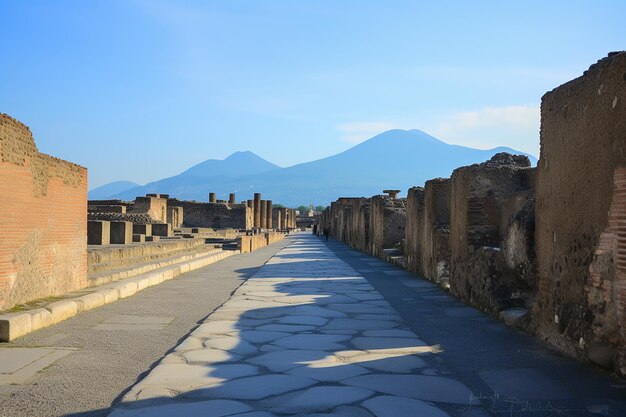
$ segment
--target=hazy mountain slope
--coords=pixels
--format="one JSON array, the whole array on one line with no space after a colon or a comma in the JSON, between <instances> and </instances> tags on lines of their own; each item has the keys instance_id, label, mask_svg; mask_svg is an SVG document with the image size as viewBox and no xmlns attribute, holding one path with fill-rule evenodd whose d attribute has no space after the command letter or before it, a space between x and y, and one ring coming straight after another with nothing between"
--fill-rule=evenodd
<instances>
[{"instance_id":1,"label":"hazy mountain slope","mask_svg":"<svg viewBox=\"0 0 626 417\"><path fill-rule=\"evenodd\" d=\"M88 198L93 200L98 199L106 199L110 198L115 195L138 186L139 184L129 181L116 181L93 189L88 192Z\"/></svg>"},{"instance_id":2,"label":"hazy mountain slope","mask_svg":"<svg viewBox=\"0 0 626 417\"><path fill-rule=\"evenodd\" d=\"M220 199L225 197L231 192L236 192L238 201L251 198L254 192L261 192L263 197L285 205L294 206L305 204L325 205L341 196L369 196L382 193L383 188L401 189L403 194L411 186L422 185L426 180L437 177L448 177L454 168L485 161L498 152L521 153L504 147L487 150L481 150L455 145L449 145L419 130L392 130L376 136L344 152L330 157L285 168L276 168L261 173L242 168L239 172L247 175L231 175L233 171L210 171L216 175L203 177L188 174L203 164L196 166L182 174L121 193L122 198L130 199L148 192L168 193L179 198L207 201L208 192L217 192ZM532 164L536 164L536 159L530 156Z\"/></svg>"},{"instance_id":3,"label":"hazy mountain slope","mask_svg":"<svg viewBox=\"0 0 626 417\"><path fill-rule=\"evenodd\" d=\"M220 192L211 188L232 179L246 175L257 175L281 168L251 152L235 152L224 160L210 159L198 164L175 176L156 181L118 193L116 197L127 200L133 199L137 196L144 195L148 193L163 193L188 199L206 200L208 193L213 191ZM217 196L219 198L226 198L229 191L224 195ZM188 198L193 194L194 198Z\"/></svg>"}]
</instances>

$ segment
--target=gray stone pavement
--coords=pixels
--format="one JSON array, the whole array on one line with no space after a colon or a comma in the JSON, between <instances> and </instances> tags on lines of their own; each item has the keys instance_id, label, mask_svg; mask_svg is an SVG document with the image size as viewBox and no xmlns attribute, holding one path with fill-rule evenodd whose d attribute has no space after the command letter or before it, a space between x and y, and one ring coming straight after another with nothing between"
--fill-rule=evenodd
<instances>
[{"instance_id":1,"label":"gray stone pavement","mask_svg":"<svg viewBox=\"0 0 626 417\"><path fill-rule=\"evenodd\" d=\"M213 313L146 376L128 392L109 416L113 417L200 416L383 416L569 416L625 415L624 397L626 385L610 376L554 355L525 336L512 331L477 311L463 305L429 283L335 242L326 243L311 235L299 234L292 238L293 243L279 252L237 290L231 299ZM512 344L498 342L501 337L514 339ZM444 322L436 321L436 315L445 316ZM457 323L447 329L441 326L450 322ZM484 328L496 335L487 337ZM554 370L564 372L553 378ZM574 383L570 377L582 378ZM461 325L465 330L455 334Z\"/></svg>"},{"instance_id":2,"label":"gray stone pavement","mask_svg":"<svg viewBox=\"0 0 626 417\"><path fill-rule=\"evenodd\" d=\"M252 253L234 256L144 290L131 297L85 312L58 324L32 333L9 343L0 343L0 417L36 417L69 416L100 417L109 414L111 404L195 328L214 310L230 298L234 290L289 241L282 241Z\"/></svg>"}]
</instances>

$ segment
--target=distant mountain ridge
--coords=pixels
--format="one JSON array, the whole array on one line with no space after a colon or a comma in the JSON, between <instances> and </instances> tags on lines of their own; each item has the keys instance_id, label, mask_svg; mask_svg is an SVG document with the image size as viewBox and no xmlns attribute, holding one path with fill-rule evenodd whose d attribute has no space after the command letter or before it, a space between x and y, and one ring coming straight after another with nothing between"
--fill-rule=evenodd
<instances>
[{"instance_id":1,"label":"distant mountain ridge","mask_svg":"<svg viewBox=\"0 0 626 417\"><path fill-rule=\"evenodd\" d=\"M179 199L207 201L208 192L217 192L219 198L225 198L229 193L236 192L238 201L252 198L253 193L261 192L263 198L288 206L296 206L304 204L326 205L340 196L369 196L382 193L382 189L393 188L405 192L410 186L423 185L426 180L438 177L447 177L458 167L486 161L499 152L527 155L535 166L537 161L535 157L506 147L483 150L448 144L420 130L391 130L380 134L341 153L325 158L284 168L279 167L250 152L238 152L223 160L209 160L196 165L178 175L126 190L108 197L130 200L147 193L166 193Z\"/></svg>"},{"instance_id":2,"label":"distant mountain ridge","mask_svg":"<svg viewBox=\"0 0 626 417\"><path fill-rule=\"evenodd\" d=\"M130 181L115 181L96 188L88 192L89 198L93 200L98 199L106 199L112 196L123 192L136 187L139 187L140 185L134 182Z\"/></svg>"}]
</instances>

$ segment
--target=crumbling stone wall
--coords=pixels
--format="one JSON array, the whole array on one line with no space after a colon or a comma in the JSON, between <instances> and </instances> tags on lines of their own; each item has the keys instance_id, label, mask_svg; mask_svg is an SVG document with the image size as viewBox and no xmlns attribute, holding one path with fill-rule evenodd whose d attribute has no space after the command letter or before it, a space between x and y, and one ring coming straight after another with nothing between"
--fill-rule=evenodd
<instances>
[{"instance_id":1,"label":"crumbling stone wall","mask_svg":"<svg viewBox=\"0 0 626 417\"><path fill-rule=\"evenodd\" d=\"M80 166L40 153L37 149L32 134L27 126L5 114L0 115L0 311L18 304L53 295L58 295L85 287L87 283L87 170Z\"/></svg>"},{"instance_id":2,"label":"crumbling stone wall","mask_svg":"<svg viewBox=\"0 0 626 417\"><path fill-rule=\"evenodd\" d=\"M531 191L534 183L534 172L527 157L501 153L496 155L486 162L456 169L451 176L450 207L450 254L451 258L450 287L452 292L480 308L494 314L511 307L527 307L528 299L532 292L525 281L518 279L518 275L509 273L502 259L501 246L507 232L502 225L509 225L509 218L513 215L503 208L511 206L502 203L512 199L517 193Z\"/></svg>"},{"instance_id":3,"label":"crumbling stone wall","mask_svg":"<svg viewBox=\"0 0 626 417\"><path fill-rule=\"evenodd\" d=\"M407 210L406 215L405 238L404 252L406 260L405 264L408 270L417 274L422 274L423 269L420 255L422 251L422 239L424 223L424 189L421 187L413 187L408 190L407 197Z\"/></svg>"},{"instance_id":4,"label":"crumbling stone wall","mask_svg":"<svg viewBox=\"0 0 626 417\"><path fill-rule=\"evenodd\" d=\"M183 223L185 227L199 227L222 228L245 229L251 229L253 225L253 210L245 204L211 203L206 203L191 201L183 201L175 199L169 199L169 205L177 207L182 207L184 215Z\"/></svg>"},{"instance_id":5,"label":"crumbling stone wall","mask_svg":"<svg viewBox=\"0 0 626 417\"><path fill-rule=\"evenodd\" d=\"M178 228L182 227L184 219L183 214L183 208L179 206L167 206L167 221L171 226L173 228Z\"/></svg>"},{"instance_id":6,"label":"crumbling stone wall","mask_svg":"<svg viewBox=\"0 0 626 417\"><path fill-rule=\"evenodd\" d=\"M128 212L133 214L142 213L148 214L156 223L167 223L167 212L168 196L156 194L154 195L148 195L144 197L137 197L132 207Z\"/></svg>"},{"instance_id":7,"label":"crumbling stone wall","mask_svg":"<svg viewBox=\"0 0 626 417\"><path fill-rule=\"evenodd\" d=\"M369 234L368 239L369 253L382 258L384 254L383 249L392 248L396 245L401 243L405 235L406 213L406 199L394 199L388 196L378 195L371 198L370 214L369 219Z\"/></svg>"},{"instance_id":8,"label":"crumbling stone wall","mask_svg":"<svg viewBox=\"0 0 626 417\"><path fill-rule=\"evenodd\" d=\"M562 350L626 374L626 229L623 224L626 205L626 52L608 56L592 66L585 74L545 94L541 106L541 157L539 162L536 206L537 218L536 243L537 247L539 288L533 308L533 318L538 334Z\"/></svg>"},{"instance_id":9,"label":"crumbling stone wall","mask_svg":"<svg viewBox=\"0 0 626 417\"><path fill-rule=\"evenodd\" d=\"M450 179L437 178L426 182L424 187L414 187L409 190L407 200L407 213L405 247L404 251L406 258L407 269L443 286L448 288L450 261L449 236L450 202Z\"/></svg>"}]
</instances>

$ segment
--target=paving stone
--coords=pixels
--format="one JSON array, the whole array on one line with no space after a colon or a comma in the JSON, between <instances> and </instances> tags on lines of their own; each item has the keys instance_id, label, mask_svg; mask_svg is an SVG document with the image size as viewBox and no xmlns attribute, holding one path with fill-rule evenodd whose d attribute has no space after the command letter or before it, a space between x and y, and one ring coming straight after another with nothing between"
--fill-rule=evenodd
<instances>
[{"instance_id":1,"label":"paving stone","mask_svg":"<svg viewBox=\"0 0 626 417\"><path fill-rule=\"evenodd\" d=\"M195 388L216 384L224 381L220 378L210 376L210 369L202 365L178 364L162 364L155 367L141 383L141 389L149 386L153 386L170 389L177 391L183 391Z\"/></svg>"},{"instance_id":2,"label":"paving stone","mask_svg":"<svg viewBox=\"0 0 626 417\"><path fill-rule=\"evenodd\" d=\"M310 325L321 326L327 323L329 319L321 317L307 316L289 315L284 317L279 320L280 323Z\"/></svg>"},{"instance_id":3,"label":"paving stone","mask_svg":"<svg viewBox=\"0 0 626 417\"><path fill-rule=\"evenodd\" d=\"M236 332L241 330L240 325L237 321L209 321L202 324L196 329L190 335L200 338L205 337L212 337L216 335L222 335Z\"/></svg>"},{"instance_id":4,"label":"paving stone","mask_svg":"<svg viewBox=\"0 0 626 417\"><path fill-rule=\"evenodd\" d=\"M316 381L306 378L291 375L271 374L267 375L250 377L227 381L217 386L202 390L198 390L185 394L189 398L223 398L247 400L259 400L267 397L301 389L315 384Z\"/></svg>"},{"instance_id":5,"label":"paving stone","mask_svg":"<svg viewBox=\"0 0 626 417\"><path fill-rule=\"evenodd\" d=\"M332 409L340 405L345 405L360 401L371 396L374 392L370 390L352 387L332 386L322 386L318 387L313 387L298 393L285 400L281 397L274 399L278 405L271 410L279 413L293 413L318 412Z\"/></svg>"},{"instance_id":6,"label":"paving stone","mask_svg":"<svg viewBox=\"0 0 626 417\"><path fill-rule=\"evenodd\" d=\"M286 337L291 335L290 333L269 331L249 330L244 330L239 333L239 337L249 342L254 343L263 343Z\"/></svg>"},{"instance_id":7,"label":"paving stone","mask_svg":"<svg viewBox=\"0 0 626 417\"><path fill-rule=\"evenodd\" d=\"M389 308L384 308L380 306L367 304L363 303L353 304L331 304L326 307L336 311L347 313L356 313L377 315L380 314L392 314L395 312Z\"/></svg>"},{"instance_id":8,"label":"paving stone","mask_svg":"<svg viewBox=\"0 0 626 417\"><path fill-rule=\"evenodd\" d=\"M417 336L411 331L407 330L395 329L389 330L367 330L363 332L363 336L370 337L403 337L401 338L407 337L411 338Z\"/></svg>"},{"instance_id":9,"label":"paving stone","mask_svg":"<svg viewBox=\"0 0 626 417\"><path fill-rule=\"evenodd\" d=\"M334 363L327 366L301 366L287 371L288 374L314 379L318 381L329 382L334 382L369 373L370 371L360 366L340 363Z\"/></svg>"},{"instance_id":10,"label":"paving stone","mask_svg":"<svg viewBox=\"0 0 626 417\"><path fill-rule=\"evenodd\" d=\"M300 334L278 339L273 343L284 348L296 349L332 350L344 349L344 346L339 343L350 338L346 335L335 335L313 334Z\"/></svg>"},{"instance_id":11,"label":"paving stone","mask_svg":"<svg viewBox=\"0 0 626 417\"><path fill-rule=\"evenodd\" d=\"M108 417L170 417L174 416L197 417L207 417L205 416L217 417L228 416L252 410L250 407L242 403L228 400L213 400L209 401L205 401L181 403L176 403L136 409L115 409Z\"/></svg>"},{"instance_id":12,"label":"paving stone","mask_svg":"<svg viewBox=\"0 0 626 417\"><path fill-rule=\"evenodd\" d=\"M203 347L203 343L202 340L191 336L189 337L188 337L180 344L175 348L175 351L182 351L199 349Z\"/></svg>"},{"instance_id":13,"label":"paving stone","mask_svg":"<svg viewBox=\"0 0 626 417\"><path fill-rule=\"evenodd\" d=\"M444 377L417 375L365 375L342 381L343 384L365 388L374 390L382 393L405 397L430 401L460 404L471 404L473 396L472 392L463 384L453 379Z\"/></svg>"},{"instance_id":14,"label":"paving stone","mask_svg":"<svg viewBox=\"0 0 626 417\"><path fill-rule=\"evenodd\" d=\"M298 306L291 308L287 311L283 311L281 315L304 316L310 316L331 318L336 317L346 317L345 313L337 311L334 311L331 309L314 306Z\"/></svg>"},{"instance_id":15,"label":"paving stone","mask_svg":"<svg viewBox=\"0 0 626 417\"><path fill-rule=\"evenodd\" d=\"M403 353L394 353L384 354L371 353L367 354L345 357L340 358L345 362L376 370L383 372L394 373L411 373L413 370L425 367L426 363L423 359L412 355L407 355ZM338 356L342 354L339 352Z\"/></svg>"},{"instance_id":16,"label":"paving stone","mask_svg":"<svg viewBox=\"0 0 626 417\"><path fill-rule=\"evenodd\" d=\"M390 329L397 326L397 322L392 321L372 320L343 319L342 319L332 319L329 323L322 327L323 330L339 330L343 329L360 330Z\"/></svg>"},{"instance_id":17,"label":"paving stone","mask_svg":"<svg viewBox=\"0 0 626 417\"><path fill-rule=\"evenodd\" d=\"M317 413L313 414L308 414L302 417L376 417L366 410L360 407L352 406L340 406L336 408L331 412L320 414ZM418 416L409 416L412 417L420 417Z\"/></svg>"},{"instance_id":18,"label":"paving stone","mask_svg":"<svg viewBox=\"0 0 626 417\"><path fill-rule=\"evenodd\" d=\"M378 320L393 321L402 322L402 318L397 314L390 311L388 314L355 314L351 317L355 319L366 320Z\"/></svg>"},{"instance_id":19,"label":"paving stone","mask_svg":"<svg viewBox=\"0 0 626 417\"><path fill-rule=\"evenodd\" d=\"M202 349L183 352L182 356L188 363L199 362L206 363L229 362L237 361L242 357L233 353L218 349L209 349L206 348Z\"/></svg>"},{"instance_id":20,"label":"paving stone","mask_svg":"<svg viewBox=\"0 0 626 417\"><path fill-rule=\"evenodd\" d=\"M230 337L221 337L213 339L209 339L204 342L204 346L210 348L214 348L223 350L244 356L250 355L255 353L258 351L257 348L252 345L248 342L237 337Z\"/></svg>"},{"instance_id":21,"label":"paving stone","mask_svg":"<svg viewBox=\"0 0 626 417\"><path fill-rule=\"evenodd\" d=\"M282 372L297 367L309 364L316 361L333 362L339 363L338 359L336 358L330 352L319 350L286 350L282 350L268 353L249 359L250 363L261 365L266 367L274 372Z\"/></svg>"},{"instance_id":22,"label":"paving stone","mask_svg":"<svg viewBox=\"0 0 626 417\"><path fill-rule=\"evenodd\" d=\"M368 409L377 417L407 417L411 416L428 417L450 417L449 414L434 406L423 401L414 399L394 396L379 396L363 402L362 406Z\"/></svg>"},{"instance_id":23,"label":"paving stone","mask_svg":"<svg viewBox=\"0 0 626 417\"><path fill-rule=\"evenodd\" d=\"M353 345L358 349L367 350L390 349L405 351L403 350L409 351L414 347L427 346L424 342L416 338L403 338L387 337L383 338L379 337L358 337L352 340Z\"/></svg>"},{"instance_id":24,"label":"paving stone","mask_svg":"<svg viewBox=\"0 0 626 417\"><path fill-rule=\"evenodd\" d=\"M256 330L263 331L267 331L288 332L293 333L312 330L316 328L316 326L297 325L279 324L268 324L261 326L257 327Z\"/></svg>"}]
</instances>

